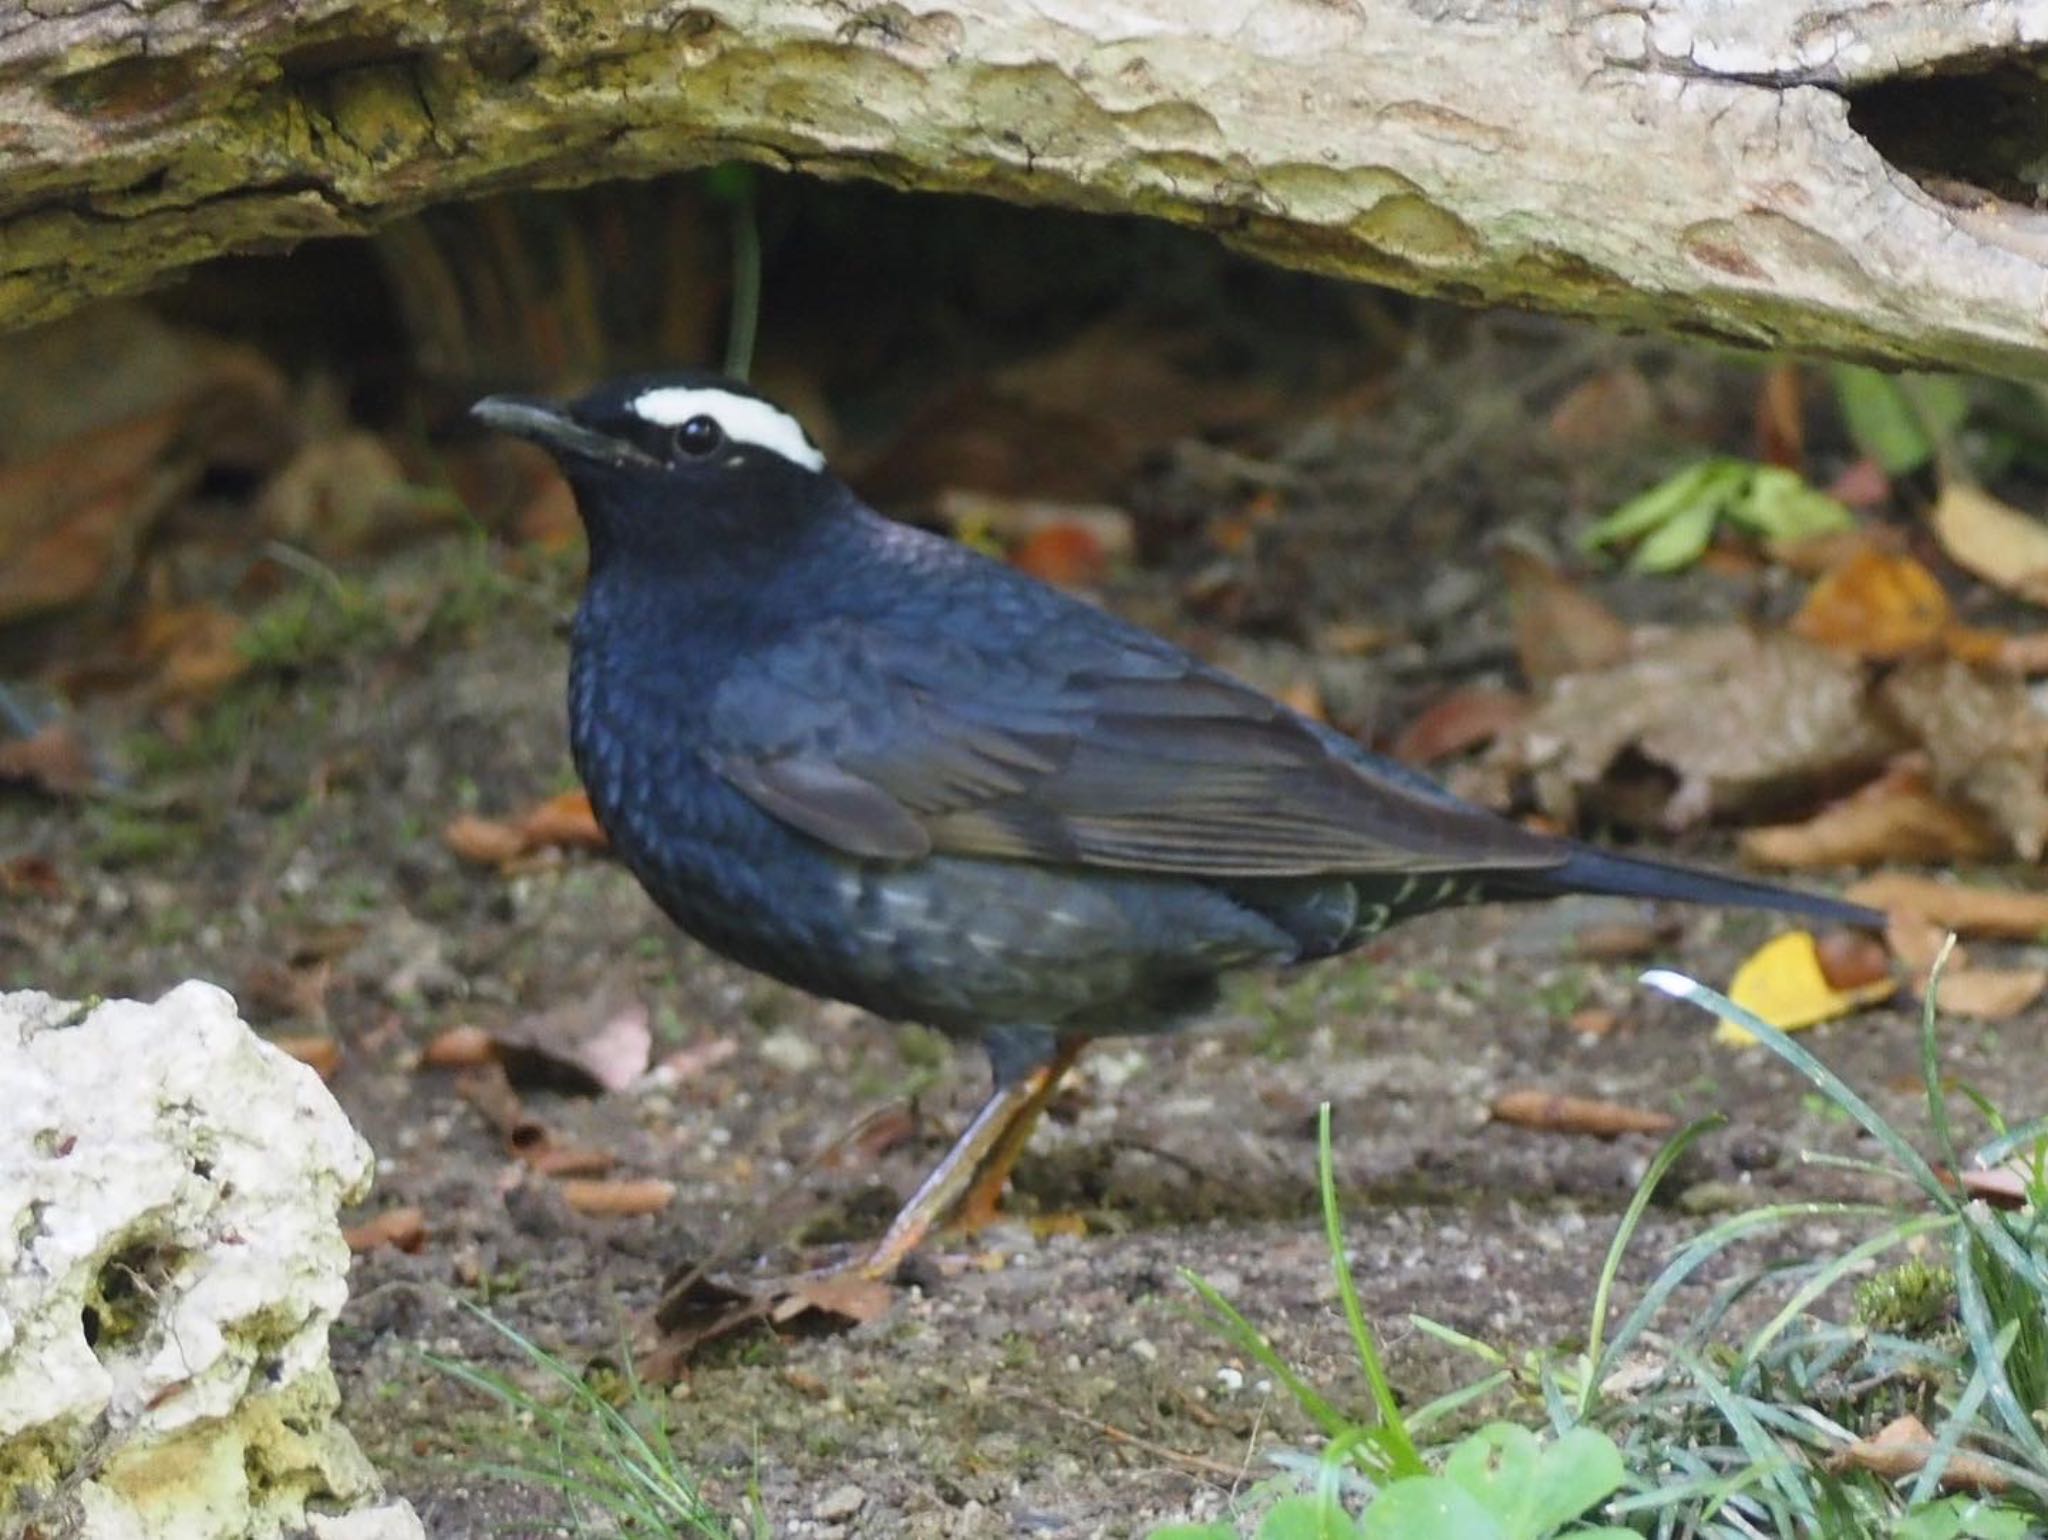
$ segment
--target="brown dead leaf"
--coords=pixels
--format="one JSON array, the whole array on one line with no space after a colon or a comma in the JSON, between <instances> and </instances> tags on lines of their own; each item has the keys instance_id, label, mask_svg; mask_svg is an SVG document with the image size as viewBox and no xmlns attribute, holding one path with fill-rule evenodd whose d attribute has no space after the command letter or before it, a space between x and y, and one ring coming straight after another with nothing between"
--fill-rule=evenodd
<instances>
[{"instance_id":1,"label":"brown dead leaf","mask_svg":"<svg viewBox=\"0 0 2048 1540\"><path fill-rule=\"evenodd\" d=\"M458 858L473 864L508 868L537 851L559 848L605 849L608 843L583 790L575 790L546 799L511 819L495 820L469 814L458 815L443 830L443 841Z\"/></svg>"},{"instance_id":2,"label":"brown dead leaf","mask_svg":"<svg viewBox=\"0 0 2048 1540\"><path fill-rule=\"evenodd\" d=\"M593 1178L607 1176L617 1163L616 1158L606 1151L572 1146L547 1144L523 1156L524 1162L531 1169L544 1175L559 1178Z\"/></svg>"},{"instance_id":3,"label":"brown dead leaf","mask_svg":"<svg viewBox=\"0 0 2048 1540\"><path fill-rule=\"evenodd\" d=\"M622 1091L635 1082L649 1067L652 1045L651 1015L644 1001L608 989L524 1019L492 1032L498 1060L515 1086L541 1086L575 1095Z\"/></svg>"},{"instance_id":4,"label":"brown dead leaf","mask_svg":"<svg viewBox=\"0 0 2048 1540\"><path fill-rule=\"evenodd\" d=\"M1549 432L1560 448L1581 454L1623 444L1656 421L1657 409L1656 393L1638 370L1625 363L1596 373L1572 388L1554 408L1548 422Z\"/></svg>"},{"instance_id":5,"label":"brown dead leaf","mask_svg":"<svg viewBox=\"0 0 2048 1540\"><path fill-rule=\"evenodd\" d=\"M1864 657L1889 661L1939 644L1953 617L1948 597L1930 571L1907 555L1865 550L1817 581L1789 626L1796 635Z\"/></svg>"},{"instance_id":6,"label":"brown dead leaf","mask_svg":"<svg viewBox=\"0 0 2048 1540\"><path fill-rule=\"evenodd\" d=\"M1606 780L1629 750L1677 778L1674 792L1657 786L1647 818L1677 828L1714 815L1736 816L1818 794L1826 788L1865 776L1885 763L1898 746L1895 731L1871 705L1861 663L1798 638L1729 624L1643 638L1630 658L1605 669L1561 677L1520 728L1504 735L1496 751L1501 763L1531 775L1539 808L1569 828L1578 824L1581 799L1591 796L1619 817L1634 811L1617 803Z\"/></svg>"},{"instance_id":7,"label":"brown dead leaf","mask_svg":"<svg viewBox=\"0 0 2048 1540\"><path fill-rule=\"evenodd\" d=\"M1765 372L1755 407L1755 435L1758 460L1798 471L1804 463L1804 409L1801 372L1797 363L1779 362Z\"/></svg>"},{"instance_id":8,"label":"brown dead leaf","mask_svg":"<svg viewBox=\"0 0 2048 1540\"><path fill-rule=\"evenodd\" d=\"M495 1060L496 1049L490 1034L480 1027L469 1025L458 1025L446 1029L431 1039L422 1052L420 1062L423 1067L434 1069L466 1069L479 1067Z\"/></svg>"},{"instance_id":9,"label":"brown dead leaf","mask_svg":"<svg viewBox=\"0 0 2048 1540\"><path fill-rule=\"evenodd\" d=\"M1630 630L1603 605L1535 553L1512 545L1502 548L1500 560L1506 575L1516 648L1525 678L1540 687L1562 677L1605 668L1626 657L1631 645Z\"/></svg>"},{"instance_id":10,"label":"brown dead leaf","mask_svg":"<svg viewBox=\"0 0 2048 1540\"><path fill-rule=\"evenodd\" d=\"M552 847L600 850L607 848L608 841L597 821L586 792L577 789L557 794L535 805L518 819L517 827L529 848Z\"/></svg>"},{"instance_id":11,"label":"brown dead leaf","mask_svg":"<svg viewBox=\"0 0 2048 1540\"><path fill-rule=\"evenodd\" d=\"M239 644L243 624L239 618L211 605L152 606L134 623L129 642L130 651L153 669L155 693L168 700L208 699L248 670L250 660Z\"/></svg>"},{"instance_id":12,"label":"brown dead leaf","mask_svg":"<svg viewBox=\"0 0 2048 1540\"><path fill-rule=\"evenodd\" d=\"M1858 525L1850 528L1831 530L1795 539L1777 539L1768 541L1764 550L1772 562L1802 576L1820 578L1868 553L1895 554L1903 549L1903 542L1882 526Z\"/></svg>"},{"instance_id":13,"label":"brown dead leaf","mask_svg":"<svg viewBox=\"0 0 2048 1540\"><path fill-rule=\"evenodd\" d=\"M673 1183L655 1179L615 1180L568 1179L558 1183L563 1197L574 1212L592 1217L631 1217L658 1213L670 1204L676 1191Z\"/></svg>"},{"instance_id":14,"label":"brown dead leaf","mask_svg":"<svg viewBox=\"0 0 2048 1540\"><path fill-rule=\"evenodd\" d=\"M1424 766L1488 743L1525 719L1531 708L1527 698L1508 691L1472 685L1447 694L1410 722L1389 749L1394 758L1411 765Z\"/></svg>"},{"instance_id":15,"label":"brown dead leaf","mask_svg":"<svg viewBox=\"0 0 2048 1540\"><path fill-rule=\"evenodd\" d=\"M1569 1030L1582 1037L1603 1038L1612 1034L1621 1023L1621 1016L1616 1010L1603 1007L1586 1007L1574 1012L1568 1022Z\"/></svg>"},{"instance_id":16,"label":"brown dead leaf","mask_svg":"<svg viewBox=\"0 0 2048 1540\"><path fill-rule=\"evenodd\" d=\"M256 503L256 514L268 534L331 559L362 554L459 518L463 513L458 499L442 491L413 485L397 457L377 435L361 430L350 429L309 438L264 488Z\"/></svg>"},{"instance_id":17,"label":"brown dead leaf","mask_svg":"<svg viewBox=\"0 0 2048 1540\"><path fill-rule=\"evenodd\" d=\"M0 782L23 785L55 797L81 797L98 782L87 745L78 730L68 722L52 722L41 727L29 737L0 743Z\"/></svg>"},{"instance_id":18,"label":"brown dead leaf","mask_svg":"<svg viewBox=\"0 0 2048 1540\"><path fill-rule=\"evenodd\" d=\"M2007 1020L2030 1007L2048 988L2048 969L1959 969L1953 966L1944 970L1939 984L1938 1003L1942 1014L1994 1022Z\"/></svg>"},{"instance_id":19,"label":"brown dead leaf","mask_svg":"<svg viewBox=\"0 0 2048 1540\"><path fill-rule=\"evenodd\" d=\"M2022 1168L2007 1164L1985 1169L1969 1169L1962 1172L1956 1183L1968 1196L1981 1200L1994 1207L2009 1210L2024 1209L2032 1199L2030 1174Z\"/></svg>"},{"instance_id":20,"label":"brown dead leaf","mask_svg":"<svg viewBox=\"0 0 2048 1540\"><path fill-rule=\"evenodd\" d=\"M454 1085L457 1095L477 1109L503 1140L509 1152L523 1158L553 1146L555 1139L545 1123L528 1112L501 1064L494 1062L459 1074Z\"/></svg>"},{"instance_id":21,"label":"brown dead leaf","mask_svg":"<svg viewBox=\"0 0 2048 1540\"><path fill-rule=\"evenodd\" d=\"M1492 1120L1538 1131L1608 1138L1630 1133L1658 1135L1672 1131L1677 1121L1668 1114L1600 1100L1525 1088L1500 1093L1489 1107Z\"/></svg>"},{"instance_id":22,"label":"brown dead leaf","mask_svg":"<svg viewBox=\"0 0 2048 1540\"><path fill-rule=\"evenodd\" d=\"M2048 674L2048 631L2017 634L1953 625L1944 633L1943 641L1952 656L1966 663L2028 677Z\"/></svg>"},{"instance_id":23,"label":"brown dead leaf","mask_svg":"<svg viewBox=\"0 0 2048 1540\"><path fill-rule=\"evenodd\" d=\"M1922 660L1899 669L1883 684L1883 702L1925 748L1932 762L1934 787L1946 799L1973 808L2004 834L2014 852L2029 861L2039 860L2048 842L2048 718L2036 710L2023 680L2009 675L1988 673L1950 658Z\"/></svg>"},{"instance_id":24,"label":"brown dead leaf","mask_svg":"<svg viewBox=\"0 0 2048 1540\"><path fill-rule=\"evenodd\" d=\"M875 1279L845 1274L827 1274L800 1280L771 1307L770 1318L777 1326L787 1326L808 1315L823 1319L807 1325L835 1330L867 1324L887 1314L894 1300L889 1286Z\"/></svg>"},{"instance_id":25,"label":"brown dead leaf","mask_svg":"<svg viewBox=\"0 0 2048 1540\"><path fill-rule=\"evenodd\" d=\"M1088 559L1105 565L1130 559L1136 548L1135 524L1129 512L1112 505L1060 501L1042 498L1012 497L966 488L949 488L939 494L935 507L936 516L958 535L988 539L1014 550L1048 534L1064 537L1084 536L1091 547Z\"/></svg>"},{"instance_id":26,"label":"brown dead leaf","mask_svg":"<svg viewBox=\"0 0 2048 1540\"><path fill-rule=\"evenodd\" d=\"M175 501L196 485L203 467L197 457L175 449L184 414L167 409L100 429L58 445L33 459L0 466L0 625L47 613L110 589L128 574L144 537Z\"/></svg>"},{"instance_id":27,"label":"brown dead leaf","mask_svg":"<svg viewBox=\"0 0 2048 1540\"><path fill-rule=\"evenodd\" d=\"M1010 561L1017 569L1050 585L1071 589L1090 589L1100 585L1109 572L1109 560L1097 537L1086 528L1074 523L1043 528L1019 543L1010 553Z\"/></svg>"},{"instance_id":28,"label":"brown dead leaf","mask_svg":"<svg viewBox=\"0 0 2048 1540\"><path fill-rule=\"evenodd\" d=\"M55 864L44 855L26 853L0 861L0 893L10 897L54 900L62 897L65 890L63 881Z\"/></svg>"},{"instance_id":29,"label":"brown dead leaf","mask_svg":"<svg viewBox=\"0 0 2048 1540\"><path fill-rule=\"evenodd\" d=\"M1891 953L1908 969L1910 986L1915 996L1924 995L1926 981L1950 934L1947 930L1920 915L1899 909L1893 909L1887 912L1885 943ZM1950 965L1959 968L1968 967L1966 951L1958 944L1950 952Z\"/></svg>"},{"instance_id":30,"label":"brown dead leaf","mask_svg":"<svg viewBox=\"0 0 2048 1540\"><path fill-rule=\"evenodd\" d=\"M668 1054L649 1072L665 1086L681 1085L701 1077L737 1056L740 1046L737 1038L722 1036L701 1041Z\"/></svg>"},{"instance_id":31,"label":"brown dead leaf","mask_svg":"<svg viewBox=\"0 0 2048 1540\"><path fill-rule=\"evenodd\" d=\"M342 1060L341 1045L333 1037L323 1034L278 1036L270 1040L274 1046L296 1060L313 1068L323 1082L331 1080L340 1067Z\"/></svg>"},{"instance_id":32,"label":"brown dead leaf","mask_svg":"<svg viewBox=\"0 0 2048 1540\"><path fill-rule=\"evenodd\" d=\"M1916 1475L1924 1469L1937 1448L1934 1436L1918 1418L1908 1413L1888 1423L1871 1440L1858 1440L1828 1460L1830 1470L1862 1469L1887 1480L1899 1480ZM1955 1449L1941 1474L1939 1484L1943 1489L1994 1493L2004 1491L2010 1483L1992 1463L1966 1449Z\"/></svg>"},{"instance_id":33,"label":"brown dead leaf","mask_svg":"<svg viewBox=\"0 0 2048 1540\"><path fill-rule=\"evenodd\" d=\"M1744 831L1739 842L1743 857L1760 865L1796 870L1883 863L1936 863L1987 858L2001 849L2003 842L1980 815L1942 800L1929 785L1925 763L1917 761L1895 766L1880 779L1825 807L1803 823L1760 827Z\"/></svg>"},{"instance_id":34,"label":"brown dead leaf","mask_svg":"<svg viewBox=\"0 0 2048 1540\"><path fill-rule=\"evenodd\" d=\"M443 830L442 840L458 858L473 864L504 866L525 852L527 847L523 834L515 825L464 813L452 820Z\"/></svg>"},{"instance_id":35,"label":"brown dead leaf","mask_svg":"<svg viewBox=\"0 0 2048 1540\"><path fill-rule=\"evenodd\" d=\"M1946 553L1960 566L1997 587L2035 603L2048 604L2048 525L2003 503L1978 487L1955 480L1943 488L1930 514L1934 530Z\"/></svg>"},{"instance_id":36,"label":"brown dead leaf","mask_svg":"<svg viewBox=\"0 0 2048 1540\"><path fill-rule=\"evenodd\" d=\"M409 1254L418 1253L423 1247L430 1233L422 1209L408 1206L387 1210L360 1224L344 1230L344 1238L351 1252L359 1254L387 1247Z\"/></svg>"},{"instance_id":37,"label":"brown dead leaf","mask_svg":"<svg viewBox=\"0 0 2048 1540\"><path fill-rule=\"evenodd\" d=\"M1890 501L1892 490L1890 480L1881 466L1874 460L1866 457L1851 463L1832 481L1826 490L1828 496L1855 511L1865 511L1881 507Z\"/></svg>"},{"instance_id":38,"label":"brown dead leaf","mask_svg":"<svg viewBox=\"0 0 2048 1540\"><path fill-rule=\"evenodd\" d=\"M1891 984L1891 956L1885 944L1877 938L1861 931L1837 930L1825 933L1816 940L1816 953L1822 975L1830 989L1842 992L1854 992L1879 983Z\"/></svg>"},{"instance_id":39,"label":"brown dead leaf","mask_svg":"<svg viewBox=\"0 0 2048 1540\"><path fill-rule=\"evenodd\" d=\"M1869 982L1837 987L1825 974L1817 942L1810 932L1795 930L1780 934L1751 954L1738 969L1726 992L1728 1000L1783 1032L1795 1032L1844 1016L1866 1005L1882 1002L1896 993L1897 985L1885 969ZM1754 1033L1731 1018L1724 1018L1715 1030L1715 1042L1743 1047L1755 1041Z\"/></svg>"},{"instance_id":40,"label":"brown dead leaf","mask_svg":"<svg viewBox=\"0 0 2048 1540\"><path fill-rule=\"evenodd\" d=\"M1317 628L1309 650L1317 653L1345 657L1364 657L1383 650L1399 638L1400 633L1387 627L1359 621L1338 621Z\"/></svg>"},{"instance_id":41,"label":"brown dead leaf","mask_svg":"<svg viewBox=\"0 0 2048 1540\"><path fill-rule=\"evenodd\" d=\"M1903 874L1887 873L1858 882L1844 894L1850 902L1918 917L1959 934L2031 941L2048 937L2048 894L1969 886Z\"/></svg>"}]
</instances>

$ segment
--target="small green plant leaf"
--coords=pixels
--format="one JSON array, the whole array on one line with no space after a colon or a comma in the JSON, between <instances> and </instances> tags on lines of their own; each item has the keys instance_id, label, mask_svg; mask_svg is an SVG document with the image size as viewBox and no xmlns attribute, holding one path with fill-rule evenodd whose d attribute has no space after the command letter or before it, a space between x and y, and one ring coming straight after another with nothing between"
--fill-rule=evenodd
<instances>
[{"instance_id":1,"label":"small green plant leaf","mask_svg":"<svg viewBox=\"0 0 2048 1540\"><path fill-rule=\"evenodd\" d=\"M1257 1532L1258 1540L1350 1540L1357 1532L1349 1515L1339 1506L1315 1496L1301 1495L1283 1498L1268 1511Z\"/></svg>"},{"instance_id":2,"label":"small green plant leaf","mask_svg":"<svg viewBox=\"0 0 2048 1540\"><path fill-rule=\"evenodd\" d=\"M1459 1484L1446 1477L1422 1477L1400 1480L1385 1488L1368 1507L1356 1530L1358 1540L1509 1540L1509 1534L1486 1508Z\"/></svg>"},{"instance_id":3,"label":"small green plant leaf","mask_svg":"<svg viewBox=\"0 0 2048 1540\"><path fill-rule=\"evenodd\" d=\"M1508 1423L1492 1423L1474 1433L1450 1452L1443 1473L1493 1516L1509 1540L1543 1540L1616 1492L1625 1480L1625 1468L1620 1452L1611 1439L1594 1429L1579 1427L1545 1447L1530 1430Z\"/></svg>"},{"instance_id":4,"label":"small green plant leaf","mask_svg":"<svg viewBox=\"0 0 2048 1540\"><path fill-rule=\"evenodd\" d=\"M1220 1521L1212 1523L1175 1524L1156 1528L1148 1532L1147 1540L1237 1540L1237 1530L1230 1523Z\"/></svg>"},{"instance_id":5,"label":"small green plant leaf","mask_svg":"<svg viewBox=\"0 0 2048 1540\"><path fill-rule=\"evenodd\" d=\"M1833 372L1835 390L1849 434L1859 449L1893 477L1918 469L1934 457L1939 446L1961 425L1970 407L1964 386L1953 377L1911 374L1892 376L1860 366L1840 365Z\"/></svg>"},{"instance_id":6,"label":"small green plant leaf","mask_svg":"<svg viewBox=\"0 0 2048 1540\"><path fill-rule=\"evenodd\" d=\"M1598 549L1638 539L1663 526L1690 509L1706 503L1718 509L1735 488L1731 470L1739 476L1742 464L1723 457L1711 457L1687 466L1618 507L1585 533L1580 542L1586 550Z\"/></svg>"},{"instance_id":7,"label":"small green plant leaf","mask_svg":"<svg viewBox=\"0 0 2048 1540\"><path fill-rule=\"evenodd\" d=\"M1796 472L1777 466L1758 466L1743 496L1730 504L1730 517L1772 540L1796 541L1852 527L1855 519L1841 503L1808 485Z\"/></svg>"},{"instance_id":8,"label":"small green plant leaf","mask_svg":"<svg viewBox=\"0 0 2048 1540\"><path fill-rule=\"evenodd\" d=\"M1705 552L1726 505L1725 499L1699 501L1680 510L1642 540L1630 558L1629 565L1635 571L1653 574L1665 574L1681 570L1691 565Z\"/></svg>"},{"instance_id":9,"label":"small green plant leaf","mask_svg":"<svg viewBox=\"0 0 2048 1540\"><path fill-rule=\"evenodd\" d=\"M2031 1533L2029 1516L2017 1509L1966 1496L1955 1496L1916 1507L1901 1517L1892 1532L1895 1540L2023 1540Z\"/></svg>"}]
</instances>

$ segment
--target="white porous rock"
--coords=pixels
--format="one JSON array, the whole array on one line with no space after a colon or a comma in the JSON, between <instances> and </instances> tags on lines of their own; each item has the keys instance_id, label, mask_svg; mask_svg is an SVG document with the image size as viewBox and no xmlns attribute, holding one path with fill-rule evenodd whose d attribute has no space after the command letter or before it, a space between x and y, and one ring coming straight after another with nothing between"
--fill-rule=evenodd
<instances>
[{"instance_id":1,"label":"white porous rock","mask_svg":"<svg viewBox=\"0 0 2048 1540\"><path fill-rule=\"evenodd\" d=\"M98 1540L254 1540L303 1532L312 1518L381 1503L376 1475L335 1415L339 1397L328 1359L328 1329L346 1297L349 1257L336 1210L368 1192L373 1157L315 1073L250 1032L225 991L190 981L152 1003L113 1000L88 1011L34 992L0 994L0 1536L30 1531Z\"/></svg>"}]
</instances>

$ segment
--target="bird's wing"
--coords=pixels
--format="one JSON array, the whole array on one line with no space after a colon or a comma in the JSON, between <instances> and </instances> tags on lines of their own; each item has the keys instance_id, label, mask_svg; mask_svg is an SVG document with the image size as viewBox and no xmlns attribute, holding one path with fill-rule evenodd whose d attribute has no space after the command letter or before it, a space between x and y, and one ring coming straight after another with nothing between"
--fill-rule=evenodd
<instances>
[{"instance_id":1,"label":"bird's wing","mask_svg":"<svg viewBox=\"0 0 2048 1540\"><path fill-rule=\"evenodd\" d=\"M763 809L849 855L907 861L935 852L1214 877L1554 868L1566 857L1557 844L1456 800L1158 640L1112 624L1070 637L1039 638L1001 656L969 640L906 639L867 623L829 621L747 660L723 681L710 707L709 757L726 779Z\"/></svg>"}]
</instances>

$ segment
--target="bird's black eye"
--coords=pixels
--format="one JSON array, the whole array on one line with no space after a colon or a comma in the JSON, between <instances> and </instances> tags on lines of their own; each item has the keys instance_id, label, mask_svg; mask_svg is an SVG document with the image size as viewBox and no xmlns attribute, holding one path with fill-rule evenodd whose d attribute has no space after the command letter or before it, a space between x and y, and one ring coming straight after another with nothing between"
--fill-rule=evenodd
<instances>
[{"instance_id":1,"label":"bird's black eye","mask_svg":"<svg viewBox=\"0 0 2048 1540\"><path fill-rule=\"evenodd\" d=\"M677 454L693 457L702 457L715 451L725 443L725 434L717 420L709 415L697 415L686 420L674 430L673 443Z\"/></svg>"}]
</instances>

